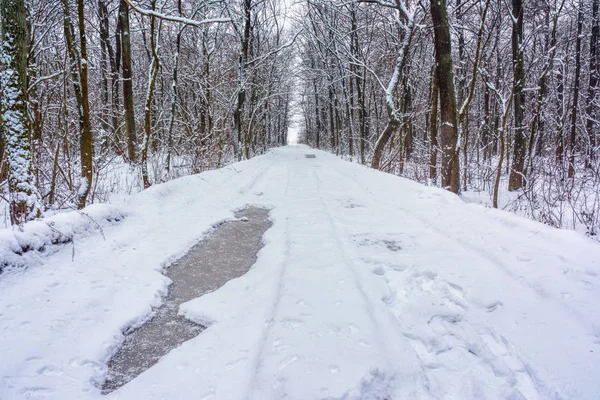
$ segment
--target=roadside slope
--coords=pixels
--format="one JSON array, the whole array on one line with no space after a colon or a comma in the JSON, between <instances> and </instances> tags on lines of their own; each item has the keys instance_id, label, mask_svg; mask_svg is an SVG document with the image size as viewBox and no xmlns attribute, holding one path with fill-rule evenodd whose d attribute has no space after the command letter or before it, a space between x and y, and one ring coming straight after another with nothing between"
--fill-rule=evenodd
<instances>
[{"instance_id":1,"label":"roadside slope","mask_svg":"<svg viewBox=\"0 0 600 400\"><path fill-rule=\"evenodd\" d=\"M158 306L170 282L160 271L181 256L208 232L214 224L233 217L233 210L244 205L254 183L263 178L271 162L264 156L250 161L157 185L143 192L130 196L117 207L127 213L127 218L118 225L104 227L105 240L99 235L91 235L75 241L73 258L71 245L44 259L41 264L0 277L0 399L50 398L67 399L101 396L98 386L106 371L106 361L123 339L122 332L141 323L149 316L153 306Z\"/></svg>"}]
</instances>

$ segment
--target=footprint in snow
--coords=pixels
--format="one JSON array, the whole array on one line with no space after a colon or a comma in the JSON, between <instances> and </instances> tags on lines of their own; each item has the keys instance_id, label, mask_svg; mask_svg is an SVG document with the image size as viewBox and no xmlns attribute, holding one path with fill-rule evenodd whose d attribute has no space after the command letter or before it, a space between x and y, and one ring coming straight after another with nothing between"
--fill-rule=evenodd
<instances>
[{"instance_id":1,"label":"footprint in snow","mask_svg":"<svg viewBox=\"0 0 600 400\"><path fill-rule=\"evenodd\" d=\"M286 318L281 321L282 326L287 329L291 330L295 330L296 329L304 324L304 321L300 319L292 318Z\"/></svg>"},{"instance_id":2,"label":"footprint in snow","mask_svg":"<svg viewBox=\"0 0 600 400\"><path fill-rule=\"evenodd\" d=\"M598 273L597 272L590 269L586 269L585 272L585 274L591 277L597 277L598 275Z\"/></svg>"},{"instance_id":3,"label":"footprint in snow","mask_svg":"<svg viewBox=\"0 0 600 400\"><path fill-rule=\"evenodd\" d=\"M362 208L363 206L359 204L351 203L344 205L344 207L348 209Z\"/></svg>"},{"instance_id":4,"label":"footprint in snow","mask_svg":"<svg viewBox=\"0 0 600 400\"><path fill-rule=\"evenodd\" d=\"M54 366L45 366L41 368L40 368L36 371L38 375L53 376L60 376L64 375L64 371Z\"/></svg>"},{"instance_id":5,"label":"footprint in snow","mask_svg":"<svg viewBox=\"0 0 600 400\"><path fill-rule=\"evenodd\" d=\"M595 286L592 283L586 280L581 280L580 282L584 288L589 289L593 288Z\"/></svg>"},{"instance_id":6,"label":"footprint in snow","mask_svg":"<svg viewBox=\"0 0 600 400\"><path fill-rule=\"evenodd\" d=\"M401 250L402 250L402 248L398 242L391 240L382 240L381 242L384 244L387 249L393 252L397 252Z\"/></svg>"},{"instance_id":7,"label":"footprint in snow","mask_svg":"<svg viewBox=\"0 0 600 400\"><path fill-rule=\"evenodd\" d=\"M385 304L389 306L393 305L395 303L396 299L396 293L394 292L392 292L382 296L381 301Z\"/></svg>"},{"instance_id":8,"label":"footprint in snow","mask_svg":"<svg viewBox=\"0 0 600 400\"><path fill-rule=\"evenodd\" d=\"M348 327L348 332L352 335L357 334L355 333L359 332L359 328L354 324L349 324Z\"/></svg>"},{"instance_id":9,"label":"footprint in snow","mask_svg":"<svg viewBox=\"0 0 600 400\"><path fill-rule=\"evenodd\" d=\"M462 287L460 285L450 282L447 281L446 284L448 285L449 291L453 293L455 295L462 298L464 297L464 291Z\"/></svg>"},{"instance_id":10,"label":"footprint in snow","mask_svg":"<svg viewBox=\"0 0 600 400\"><path fill-rule=\"evenodd\" d=\"M242 357L226 364L224 369L228 371L234 369L241 364L247 361L247 357Z\"/></svg>"},{"instance_id":11,"label":"footprint in snow","mask_svg":"<svg viewBox=\"0 0 600 400\"><path fill-rule=\"evenodd\" d=\"M500 301L496 301L486 306L486 312L491 313L489 312L493 312L503 307L503 303Z\"/></svg>"},{"instance_id":12,"label":"footprint in snow","mask_svg":"<svg viewBox=\"0 0 600 400\"><path fill-rule=\"evenodd\" d=\"M31 387L29 388L25 388L22 393L23 394L25 398L38 399L43 399L52 398L53 394L53 392L51 389L43 387Z\"/></svg>"},{"instance_id":13,"label":"footprint in snow","mask_svg":"<svg viewBox=\"0 0 600 400\"><path fill-rule=\"evenodd\" d=\"M372 269L373 274L380 276L383 276L385 274L385 270L382 266L378 266Z\"/></svg>"},{"instance_id":14,"label":"footprint in snow","mask_svg":"<svg viewBox=\"0 0 600 400\"><path fill-rule=\"evenodd\" d=\"M428 324L430 324L435 321L437 320L454 325L462 321L463 319L462 315L454 313L448 313L446 314L438 314L434 315L429 319Z\"/></svg>"},{"instance_id":15,"label":"footprint in snow","mask_svg":"<svg viewBox=\"0 0 600 400\"><path fill-rule=\"evenodd\" d=\"M200 395L199 400L209 400L213 398L214 398L215 389L213 388L211 388L204 392L204 394Z\"/></svg>"},{"instance_id":16,"label":"footprint in snow","mask_svg":"<svg viewBox=\"0 0 600 400\"><path fill-rule=\"evenodd\" d=\"M280 364L279 369L280 371L286 368L293 363L299 359L299 358L295 356L293 356L288 359Z\"/></svg>"},{"instance_id":17,"label":"footprint in snow","mask_svg":"<svg viewBox=\"0 0 600 400\"><path fill-rule=\"evenodd\" d=\"M392 264L388 266L395 271L401 272L404 271L409 268L409 266L396 264Z\"/></svg>"},{"instance_id":18,"label":"footprint in snow","mask_svg":"<svg viewBox=\"0 0 600 400\"><path fill-rule=\"evenodd\" d=\"M362 235L354 235L353 239L359 247L383 247L390 251L395 252L402 250L402 247L399 241L390 239L375 239L367 238L361 239Z\"/></svg>"},{"instance_id":19,"label":"footprint in snow","mask_svg":"<svg viewBox=\"0 0 600 400\"><path fill-rule=\"evenodd\" d=\"M437 277L437 273L434 272L430 270L425 270L421 271L417 271L412 275L416 278L424 278L427 280L433 280Z\"/></svg>"}]
</instances>

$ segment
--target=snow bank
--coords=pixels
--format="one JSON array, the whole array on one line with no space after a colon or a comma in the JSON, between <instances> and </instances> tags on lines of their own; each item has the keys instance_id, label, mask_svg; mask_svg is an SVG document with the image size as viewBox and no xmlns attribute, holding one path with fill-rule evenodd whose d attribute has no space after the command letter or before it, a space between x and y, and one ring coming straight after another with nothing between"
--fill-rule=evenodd
<instances>
[{"instance_id":1,"label":"snow bank","mask_svg":"<svg viewBox=\"0 0 600 400\"><path fill-rule=\"evenodd\" d=\"M121 207L105 204L93 204L80 211L73 211L62 213L43 219L28 222L21 227L16 227L0 230L0 273L12 267L25 267L39 263L43 258L58 251L68 243L73 244L73 252L76 252L75 239L92 234L102 234L102 228L109 224L113 224L119 222L125 218L127 213Z\"/></svg>"}]
</instances>

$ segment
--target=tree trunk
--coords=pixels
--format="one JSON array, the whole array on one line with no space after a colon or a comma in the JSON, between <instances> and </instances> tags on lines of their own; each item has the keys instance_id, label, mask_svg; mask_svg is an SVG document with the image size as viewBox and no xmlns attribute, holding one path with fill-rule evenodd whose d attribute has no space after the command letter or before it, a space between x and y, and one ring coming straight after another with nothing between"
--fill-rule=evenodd
<instances>
[{"instance_id":1,"label":"tree trunk","mask_svg":"<svg viewBox=\"0 0 600 400\"><path fill-rule=\"evenodd\" d=\"M142 149L141 164L143 183L145 189L151 186L147 164L148 155L151 138L152 121L151 116L151 112L154 89L160 65L160 61L158 57L157 49L156 25L154 16L150 16L150 45L152 58L150 66L148 88L145 106L144 119L144 131L145 135L144 140L144 144ZM156 7L156 0L151 0L151 10L154 11Z\"/></svg>"},{"instance_id":2,"label":"tree trunk","mask_svg":"<svg viewBox=\"0 0 600 400\"><path fill-rule=\"evenodd\" d=\"M484 93L483 99L484 115L484 120L482 129L481 140L481 144L483 148L483 159L484 163L490 158L491 150L491 119L492 121L490 108L491 98L490 90L489 85L485 84L483 89Z\"/></svg>"},{"instance_id":3,"label":"tree trunk","mask_svg":"<svg viewBox=\"0 0 600 400\"><path fill-rule=\"evenodd\" d=\"M586 100L586 128L588 139L588 145L586 161L586 168L591 168L596 158L595 149L597 144L596 131L596 120L598 117L594 103L597 99L599 74L598 67L598 41L600 36L599 15L599 0L593 0L592 7L592 24L590 42L590 60L588 88L588 92Z\"/></svg>"},{"instance_id":4,"label":"tree trunk","mask_svg":"<svg viewBox=\"0 0 600 400\"><path fill-rule=\"evenodd\" d=\"M569 143L569 154L568 177L573 178L575 174L575 154L576 140L577 120L578 110L579 92L581 68L581 48L583 20L584 16L583 11L583 1L580 1L577 19L577 31L575 57L575 74L573 86L573 102L571 112L571 121Z\"/></svg>"},{"instance_id":5,"label":"tree trunk","mask_svg":"<svg viewBox=\"0 0 600 400\"><path fill-rule=\"evenodd\" d=\"M34 184L34 177L32 171L30 134L28 125L27 108L27 27L26 23L27 13L24 0L0 0L1 31L0 44L0 85L2 92L0 96L1 100L0 126L2 130L7 156L9 176L8 183L10 195L10 203L9 207L12 224L20 224L41 216L40 196Z\"/></svg>"},{"instance_id":6,"label":"tree trunk","mask_svg":"<svg viewBox=\"0 0 600 400\"><path fill-rule=\"evenodd\" d=\"M429 126L430 130L430 150L429 173L429 178L433 185L437 180L437 158L438 146L437 133L438 127L437 123L438 117L438 103L439 93L437 73L437 69L434 64L432 71L431 107Z\"/></svg>"},{"instance_id":7,"label":"tree trunk","mask_svg":"<svg viewBox=\"0 0 600 400\"><path fill-rule=\"evenodd\" d=\"M395 131L400 125L400 118L396 111L396 107L393 95L398 85L402 73L406 65L413 36L414 30L414 26L413 15L405 15L406 11L406 6L401 6L398 1L398 20L405 19L405 23L402 25L404 37L403 41L400 47L393 74L385 91L385 102L388 118L387 124L384 130L377 140L374 151L373 157L371 163L371 167L375 169L379 169L385 147Z\"/></svg>"},{"instance_id":8,"label":"tree trunk","mask_svg":"<svg viewBox=\"0 0 600 400\"><path fill-rule=\"evenodd\" d=\"M512 47L513 81L514 125L513 154L513 159L509 179L508 190L512 191L520 189L524 186L524 165L526 146L526 139L524 133L525 95L524 88L525 80L523 54L522 50L523 38L523 0L512 0Z\"/></svg>"},{"instance_id":9,"label":"tree trunk","mask_svg":"<svg viewBox=\"0 0 600 400\"><path fill-rule=\"evenodd\" d=\"M355 134L354 129L354 122L353 117L355 105L354 104L354 82L351 75L348 79L348 91L344 90L344 94L347 95L347 99L346 107L348 126L349 130L348 145L348 153L351 159L353 158L354 154L354 138ZM344 82L344 88L346 87L345 80Z\"/></svg>"},{"instance_id":10,"label":"tree trunk","mask_svg":"<svg viewBox=\"0 0 600 400\"><path fill-rule=\"evenodd\" d=\"M505 130L507 119L510 109L513 98L513 93L511 93L507 103L504 110L502 118L502 122L499 129L499 158L496 173L494 185L493 196L493 207L498 209L498 199L500 182L502 171L502 167L503 161L505 154Z\"/></svg>"},{"instance_id":11,"label":"tree trunk","mask_svg":"<svg viewBox=\"0 0 600 400\"><path fill-rule=\"evenodd\" d=\"M359 144L360 160L361 164L365 164L365 143L366 139L365 124L365 111L364 88L363 80L359 75L357 66L352 62L351 69L354 74L356 88L358 108L359 138ZM357 24L356 7L353 5L350 10L351 12L351 49L352 55L356 58L358 58L359 46Z\"/></svg>"},{"instance_id":12,"label":"tree trunk","mask_svg":"<svg viewBox=\"0 0 600 400\"><path fill-rule=\"evenodd\" d=\"M458 75L457 79L458 83L457 100L459 107L463 105L466 97L466 88L465 47L464 27L462 17L462 0L456 0L456 14L457 24L456 28L458 32L458 53L459 59L457 71ZM461 137L459 146L462 148L463 158L463 181L462 190L467 191L467 168L468 156L467 152L468 148L468 115L464 115L462 118L458 118L459 127L458 127ZM460 147L456 152L460 152Z\"/></svg>"},{"instance_id":13,"label":"tree trunk","mask_svg":"<svg viewBox=\"0 0 600 400\"><path fill-rule=\"evenodd\" d=\"M551 32L546 38L544 53L548 55L548 60L545 65L538 81L538 91L534 113L531 124L528 153L529 164L528 173L533 173L533 157L540 153L536 148L536 143L538 143L537 147L541 147L541 139L543 123L542 112L542 108L547 90L547 86L546 79L552 68L556 50L556 34L558 22L558 18L560 10L555 10L553 19ZM547 13L547 24L549 20L550 9ZM538 131L540 132L538 136Z\"/></svg>"},{"instance_id":14,"label":"tree trunk","mask_svg":"<svg viewBox=\"0 0 600 400\"><path fill-rule=\"evenodd\" d=\"M377 143L376 151L374 153L372 161L372 168L380 169L381 165L381 160L383 149L380 144L385 142L386 144L400 125L400 121L392 117L388 119L388 122Z\"/></svg>"},{"instance_id":15,"label":"tree trunk","mask_svg":"<svg viewBox=\"0 0 600 400\"><path fill-rule=\"evenodd\" d=\"M118 133L118 120L117 116L118 108L118 71L114 51L109 38L110 34L109 29L108 8L107 10L106 0L98 0L99 25L101 45L101 57L103 101L105 105L109 103L108 79L106 75L110 72L111 82L110 80L111 91L111 96L110 100L111 106L110 116L111 124L110 128L111 132L114 136L113 139L116 144L115 148L118 153L120 151ZM108 119L106 115L103 124L108 124Z\"/></svg>"},{"instance_id":16,"label":"tree trunk","mask_svg":"<svg viewBox=\"0 0 600 400\"><path fill-rule=\"evenodd\" d=\"M74 41L74 33L69 6L67 0L62 0L64 12L64 32L67 49L71 63L71 73L76 100L79 119L80 139L81 181L78 196L78 209L85 207L87 198L92 186L93 139L91 128L88 89L88 73L87 46L85 29L84 8L83 0L78 0L77 4L78 24L81 54L77 53L76 47Z\"/></svg>"},{"instance_id":17,"label":"tree trunk","mask_svg":"<svg viewBox=\"0 0 600 400\"><path fill-rule=\"evenodd\" d=\"M52 206L55 202L56 186L57 171L58 173L59 166L60 144L59 142L56 147L53 166L51 178L51 184L48 203Z\"/></svg>"},{"instance_id":18,"label":"tree trunk","mask_svg":"<svg viewBox=\"0 0 600 400\"><path fill-rule=\"evenodd\" d=\"M315 132L316 148L319 149L320 147L320 137L322 129L322 121L320 117L319 98L317 87L316 79L313 79L313 86L315 101L315 116L316 120L315 127Z\"/></svg>"},{"instance_id":19,"label":"tree trunk","mask_svg":"<svg viewBox=\"0 0 600 400\"><path fill-rule=\"evenodd\" d=\"M562 164L564 160L564 152L563 121L564 109L565 111L564 102L564 79L563 68L562 64L558 64L556 73L557 87L557 107L561 114L557 116L558 122L558 128L557 137L558 135L556 150L556 159L559 164Z\"/></svg>"},{"instance_id":20,"label":"tree trunk","mask_svg":"<svg viewBox=\"0 0 600 400\"><path fill-rule=\"evenodd\" d=\"M413 102L411 88L408 81L408 78L405 76L403 87L404 91L402 109L403 116L402 123L402 132L401 141L403 149L401 153L401 160L410 159L412 156L414 149L414 143L413 110Z\"/></svg>"},{"instance_id":21,"label":"tree trunk","mask_svg":"<svg viewBox=\"0 0 600 400\"><path fill-rule=\"evenodd\" d=\"M241 49L239 57L239 84L237 98L234 113L234 139L233 137L234 150L237 159L241 161L242 153L241 145L243 137L242 117L246 96L246 91L245 86L246 82L246 71L250 42L252 9L252 0L244 0L244 26L243 35L241 38Z\"/></svg>"},{"instance_id":22,"label":"tree trunk","mask_svg":"<svg viewBox=\"0 0 600 400\"><path fill-rule=\"evenodd\" d=\"M127 139L128 157L131 163L137 162L137 140L135 128L134 100L133 93L132 70L131 45L129 19L129 7L125 0L121 0L119 10L120 37L121 45L121 56L122 66L123 88L124 116L125 120L125 135Z\"/></svg>"},{"instance_id":23,"label":"tree trunk","mask_svg":"<svg viewBox=\"0 0 600 400\"><path fill-rule=\"evenodd\" d=\"M85 26L84 0L77 0L78 18L78 23L81 55L80 64L80 73L82 101L81 107L83 116L82 127L80 142L81 176L82 179L79 191L78 208L81 209L85 207L87 198L90 192L92 186L93 162L93 137L91 128L90 111L88 90L88 73L87 42Z\"/></svg>"},{"instance_id":24,"label":"tree trunk","mask_svg":"<svg viewBox=\"0 0 600 400\"><path fill-rule=\"evenodd\" d=\"M437 67L437 74L440 105L441 127L442 186L454 193L458 193L460 189L459 168L457 145L458 136L457 123L456 97L454 83L450 29L448 19L446 0L430 0L430 6L434 28L435 56Z\"/></svg>"},{"instance_id":25,"label":"tree trunk","mask_svg":"<svg viewBox=\"0 0 600 400\"><path fill-rule=\"evenodd\" d=\"M100 69L101 95L102 103L100 113L100 117L102 129L106 132L109 132L110 128L108 121L109 113L107 107L109 103L109 89L108 76L109 72L108 59L108 51L107 44L109 44L108 17L108 12L104 0L98 0L99 33L100 35Z\"/></svg>"},{"instance_id":26,"label":"tree trunk","mask_svg":"<svg viewBox=\"0 0 600 400\"><path fill-rule=\"evenodd\" d=\"M173 57L173 68L171 89L170 94L171 98L170 113L170 117L167 136L167 155L165 167L168 174L170 172L172 148L173 148L173 131L176 113L177 101L178 68L179 56L181 44L181 38L185 25L179 29L176 38L175 51ZM182 1L178 0L178 6L179 16L182 16ZM204 123L204 117L200 120Z\"/></svg>"},{"instance_id":27,"label":"tree trunk","mask_svg":"<svg viewBox=\"0 0 600 400\"><path fill-rule=\"evenodd\" d=\"M329 117L330 139L330 147L333 152L335 149L336 140L335 133L335 120L333 107L334 101L334 96L332 87L333 83L333 78L328 83L328 101Z\"/></svg>"}]
</instances>

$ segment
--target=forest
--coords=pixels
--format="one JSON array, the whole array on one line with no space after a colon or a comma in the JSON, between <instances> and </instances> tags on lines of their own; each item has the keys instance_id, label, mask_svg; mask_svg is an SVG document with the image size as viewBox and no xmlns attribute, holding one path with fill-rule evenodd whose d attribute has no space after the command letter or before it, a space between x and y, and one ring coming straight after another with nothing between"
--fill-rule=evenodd
<instances>
[{"instance_id":1,"label":"forest","mask_svg":"<svg viewBox=\"0 0 600 400\"><path fill-rule=\"evenodd\" d=\"M295 39L284 32L285 11L277 0L232 2L193 1L72 0L1 0L3 42L2 51L2 175L4 199L9 206L10 222L18 224L40 216L47 209L82 208L93 202L105 202L114 191L130 193L180 176L220 167L233 160L247 159L273 146L285 144L292 81L290 51Z\"/></svg>"},{"instance_id":2,"label":"forest","mask_svg":"<svg viewBox=\"0 0 600 400\"><path fill-rule=\"evenodd\" d=\"M576 229L594 236L599 230L600 176L598 120L599 40L598 0L476 0L433 1L397 0L308 0L283 2L274 0L0 0L2 35L1 71L1 177L5 225L20 224L58 210L81 208L95 202L107 202L113 194L132 193L178 177L220 167L286 144L290 125L298 124L300 142L368 166L459 194L466 200L508 210L556 227Z\"/></svg>"},{"instance_id":3,"label":"forest","mask_svg":"<svg viewBox=\"0 0 600 400\"><path fill-rule=\"evenodd\" d=\"M598 400L600 395L600 0L0 0L0 381L0 399L121 400L175 399L212 400L545 400Z\"/></svg>"},{"instance_id":4,"label":"forest","mask_svg":"<svg viewBox=\"0 0 600 400\"><path fill-rule=\"evenodd\" d=\"M305 127L304 140L313 146L326 148L375 168L459 193L465 199L512 211L556 227L576 228L593 236L598 232L600 205L600 165L598 159L598 47L599 29L597 0L565 1L480 0L474 1L417 1L369 0L342 3L323 0L310 0L303 7L301 52L302 62L302 107Z\"/></svg>"}]
</instances>

